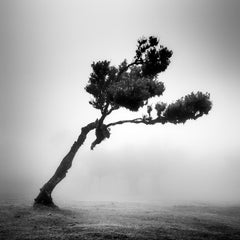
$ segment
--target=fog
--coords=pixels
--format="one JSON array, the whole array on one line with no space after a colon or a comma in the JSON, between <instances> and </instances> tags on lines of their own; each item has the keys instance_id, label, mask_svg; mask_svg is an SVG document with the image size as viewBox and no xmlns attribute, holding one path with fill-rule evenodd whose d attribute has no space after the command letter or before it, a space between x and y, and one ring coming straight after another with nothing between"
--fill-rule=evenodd
<instances>
[{"instance_id":1,"label":"fog","mask_svg":"<svg viewBox=\"0 0 240 240\"><path fill-rule=\"evenodd\" d=\"M90 96L84 91L91 69L91 62L99 60L108 60L117 65L124 59L131 61L134 54L137 39L142 36L156 35L174 53L170 67L158 78L165 83L166 90L160 100L170 102L193 91L210 92L213 103L213 108L208 115L194 121L189 121L183 125L134 126L129 124L113 127L111 131L111 137L91 151L90 146L94 138L94 134L89 134L88 138L77 154L66 178L56 187L53 196L56 201L147 201L170 202L197 202L238 203L240 199L240 148L239 135L240 107L239 83L240 41L240 1L190 1L128 0L74 1L54 0L48 1L12 0L0 2L0 132L1 136L0 141L0 199L33 199L38 193L39 189L52 175L60 162L78 136L83 126L99 117L99 112L89 105ZM105 121L128 119L142 114L121 110Z\"/></svg>"}]
</instances>

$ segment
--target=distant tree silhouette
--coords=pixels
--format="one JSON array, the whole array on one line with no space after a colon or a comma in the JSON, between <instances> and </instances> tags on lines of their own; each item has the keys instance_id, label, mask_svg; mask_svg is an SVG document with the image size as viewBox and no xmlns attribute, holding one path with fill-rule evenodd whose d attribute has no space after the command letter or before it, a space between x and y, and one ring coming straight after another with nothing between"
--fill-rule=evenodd
<instances>
[{"instance_id":1,"label":"distant tree silhouette","mask_svg":"<svg viewBox=\"0 0 240 240\"><path fill-rule=\"evenodd\" d=\"M92 95L92 99L89 103L95 108L99 110L101 114L99 118L83 127L79 136L72 146L70 150L61 162L55 173L48 182L44 184L35 200L35 204L41 204L51 206L55 206L51 196L52 192L55 187L66 175L72 164L73 159L80 146L83 144L89 132L95 130L96 139L92 142L91 147L92 150L105 139L110 137L110 128L117 125L128 123L151 125L159 123L163 124L168 123L179 124L191 119L195 120L210 111L212 105L210 99L210 94L199 92L189 94L173 103L169 104L161 102L157 102L154 107L148 104L149 99L163 94L165 87L163 83L157 80L158 76L161 72L165 71L170 63L170 59L173 53L165 47L159 44L158 38L151 36L148 38L142 38L138 40L135 55L131 63L129 63L125 60L117 67L110 65L110 61L100 61L92 63L92 72L85 90ZM106 124L105 120L112 112L121 108L125 108L131 111L136 112L146 105L146 114L138 118L127 120L121 120ZM152 116L155 111L155 117Z\"/></svg>"}]
</instances>

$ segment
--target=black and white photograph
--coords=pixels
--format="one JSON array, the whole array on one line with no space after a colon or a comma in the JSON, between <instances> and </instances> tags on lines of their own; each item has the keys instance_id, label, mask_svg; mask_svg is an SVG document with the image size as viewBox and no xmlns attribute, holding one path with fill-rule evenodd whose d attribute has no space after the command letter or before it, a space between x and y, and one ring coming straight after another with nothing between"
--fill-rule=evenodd
<instances>
[{"instance_id":1,"label":"black and white photograph","mask_svg":"<svg viewBox=\"0 0 240 240\"><path fill-rule=\"evenodd\" d=\"M240 240L240 42L240 0L30 0L0 0L0 240L101 240L105 239L158 240Z\"/></svg>"}]
</instances>

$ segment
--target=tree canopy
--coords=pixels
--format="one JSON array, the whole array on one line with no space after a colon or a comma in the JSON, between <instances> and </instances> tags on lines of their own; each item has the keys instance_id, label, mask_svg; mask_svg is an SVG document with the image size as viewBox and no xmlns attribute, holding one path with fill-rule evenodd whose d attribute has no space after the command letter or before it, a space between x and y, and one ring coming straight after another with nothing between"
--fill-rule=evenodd
<instances>
[{"instance_id":1,"label":"tree canopy","mask_svg":"<svg viewBox=\"0 0 240 240\"><path fill-rule=\"evenodd\" d=\"M165 90L164 82L158 81L158 75L162 72L166 70L170 62L173 52L160 44L157 37L151 36L147 38L144 37L138 40L135 56L130 64L125 59L118 67L110 65L110 61L100 61L92 63L92 72L85 90L92 95L93 99L89 103L95 108L101 111L102 116L99 121L98 135L96 131L97 138L92 146L92 149L105 138L110 136L109 127L119 124L128 123L141 123L145 124L166 123L174 123L172 124L184 123L188 120L198 118L204 114L208 114L212 106L209 93L198 92L189 94L173 103L168 104L161 102L157 102L154 107L147 105L147 113L142 117L130 120L123 120L105 125L103 123L104 119L113 111L122 107L132 111L136 112L142 107L148 104L148 99L155 97L160 97ZM157 117L153 119L152 112L155 109Z\"/></svg>"}]
</instances>

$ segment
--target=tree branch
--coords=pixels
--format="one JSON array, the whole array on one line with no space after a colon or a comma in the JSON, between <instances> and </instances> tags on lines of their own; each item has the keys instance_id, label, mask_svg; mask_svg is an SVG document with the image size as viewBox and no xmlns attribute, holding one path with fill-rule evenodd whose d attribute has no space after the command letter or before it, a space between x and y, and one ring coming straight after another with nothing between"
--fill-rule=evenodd
<instances>
[{"instance_id":1,"label":"tree branch","mask_svg":"<svg viewBox=\"0 0 240 240\"><path fill-rule=\"evenodd\" d=\"M104 120L108 114L108 108L110 104L108 101L104 108L101 112L102 112L102 115L98 122L99 127L101 125L102 125Z\"/></svg>"},{"instance_id":2,"label":"tree branch","mask_svg":"<svg viewBox=\"0 0 240 240\"><path fill-rule=\"evenodd\" d=\"M144 118L145 117L141 118L138 118L130 120L122 120L115 122L107 124L106 126L109 127L122 124L127 123L133 123L137 124L142 123L148 125L153 125L157 123L161 123L164 124L168 121L162 117L158 117L154 119L148 118Z\"/></svg>"},{"instance_id":3,"label":"tree branch","mask_svg":"<svg viewBox=\"0 0 240 240\"><path fill-rule=\"evenodd\" d=\"M120 107L118 106L115 106L111 107L111 108L107 113L107 115L110 115L113 111L118 109Z\"/></svg>"},{"instance_id":4,"label":"tree branch","mask_svg":"<svg viewBox=\"0 0 240 240\"><path fill-rule=\"evenodd\" d=\"M120 71L119 72L117 76L117 79L119 79L119 77L131 67L131 66L141 64L144 62L138 59L129 64L123 69Z\"/></svg>"},{"instance_id":5,"label":"tree branch","mask_svg":"<svg viewBox=\"0 0 240 240\"><path fill-rule=\"evenodd\" d=\"M142 118L135 118L137 119L127 120L122 120L115 122L107 124L106 126L109 127L122 124L127 123L133 123L137 124L140 123L144 123Z\"/></svg>"}]
</instances>

